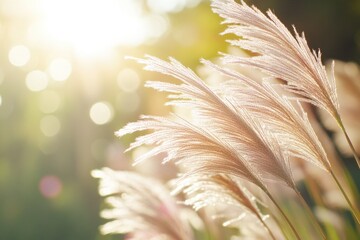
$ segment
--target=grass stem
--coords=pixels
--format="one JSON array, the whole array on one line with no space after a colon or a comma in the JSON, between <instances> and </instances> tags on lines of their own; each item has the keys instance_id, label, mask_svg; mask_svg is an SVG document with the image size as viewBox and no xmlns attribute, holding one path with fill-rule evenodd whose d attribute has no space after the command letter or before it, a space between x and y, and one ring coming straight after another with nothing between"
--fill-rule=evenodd
<instances>
[{"instance_id":1,"label":"grass stem","mask_svg":"<svg viewBox=\"0 0 360 240\"><path fill-rule=\"evenodd\" d=\"M350 139L344 126L341 118L339 114L337 114L336 119L337 122L342 131L343 132L348 144L350 147L354 157L358 166L359 169L360 167L360 160Z\"/></svg>"},{"instance_id":2,"label":"grass stem","mask_svg":"<svg viewBox=\"0 0 360 240\"><path fill-rule=\"evenodd\" d=\"M331 169L330 168L330 173L338 186L346 200L350 208L353 215L356 220L358 225L360 225L360 217L359 213L357 209L351 202L349 198L341 185L339 181Z\"/></svg>"},{"instance_id":3,"label":"grass stem","mask_svg":"<svg viewBox=\"0 0 360 240\"><path fill-rule=\"evenodd\" d=\"M264 187L263 186L263 190L274 204L279 211L282 216L286 221L295 235L297 240L301 240L301 238L299 234L294 226L290 220L278 204L276 200L273 197L269 191Z\"/></svg>"},{"instance_id":4,"label":"grass stem","mask_svg":"<svg viewBox=\"0 0 360 240\"><path fill-rule=\"evenodd\" d=\"M325 234L319 222L316 218L313 212L310 208L308 204L302 196L300 192L296 189L295 190L296 194L302 204L305 208L308 214L308 215L311 219L315 225L315 226L322 236L322 239L326 240L327 239Z\"/></svg>"},{"instance_id":5,"label":"grass stem","mask_svg":"<svg viewBox=\"0 0 360 240\"><path fill-rule=\"evenodd\" d=\"M261 217L258 213L257 216L260 221L269 234L273 240L277 240L276 239L273 233L266 223L265 222L262 217L262 215Z\"/></svg>"}]
</instances>

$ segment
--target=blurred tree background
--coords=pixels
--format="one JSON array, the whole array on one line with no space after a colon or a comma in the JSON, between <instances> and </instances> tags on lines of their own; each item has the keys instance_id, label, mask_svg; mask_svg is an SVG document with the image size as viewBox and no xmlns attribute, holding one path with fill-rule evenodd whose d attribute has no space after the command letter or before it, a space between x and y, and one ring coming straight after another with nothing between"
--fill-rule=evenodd
<instances>
[{"instance_id":1,"label":"blurred tree background","mask_svg":"<svg viewBox=\"0 0 360 240\"><path fill-rule=\"evenodd\" d=\"M200 58L212 59L221 51L227 51L226 37L218 35L225 28L220 25L221 19L211 12L209 1L191 0L61 0L0 0L0 225L0 239L78 239L119 239L119 236L100 236L98 226L105 222L98 216L102 204L97 192L97 182L89 175L92 169L108 166L114 169L130 169L131 160L122 153L127 143L115 138L113 133L126 123L137 119L140 114L160 114L169 110L163 106L164 97L142 88L143 81L151 79L151 74L143 72L133 61L124 59L128 55L138 57L148 54L163 57L173 56L195 70ZM304 31L310 46L315 49L321 48L325 60L330 58L360 62L360 0L254 0L245 2L254 4L262 10L271 9L289 28L293 23L299 31Z\"/></svg>"}]
</instances>

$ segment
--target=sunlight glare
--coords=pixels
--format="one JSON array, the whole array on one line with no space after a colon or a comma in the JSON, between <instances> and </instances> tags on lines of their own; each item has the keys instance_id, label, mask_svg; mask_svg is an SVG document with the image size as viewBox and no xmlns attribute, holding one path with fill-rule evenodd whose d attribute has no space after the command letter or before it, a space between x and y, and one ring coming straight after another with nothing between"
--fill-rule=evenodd
<instances>
[{"instance_id":1,"label":"sunlight glare","mask_svg":"<svg viewBox=\"0 0 360 240\"><path fill-rule=\"evenodd\" d=\"M147 0L147 4L151 10L162 13L173 12L178 12L182 10L183 8L188 7L194 7L200 3L202 1L200 0L171 0L173 1L165 0Z\"/></svg>"},{"instance_id":2,"label":"sunlight glare","mask_svg":"<svg viewBox=\"0 0 360 240\"><path fill-rule=\"evenodd\" d=\"M181 1L177 1L159 0L148 0L147 3L150 8L155 11L162 12L171 12L178 11L178 10L181 6Z\"/></svg>"},{"instance_id":3,"label":"sunlight glare","mask_svg":"<svg viewBox=\"0 0 360 240\"><path fill-rule=\"evenodd\" d=\"M42 24L42 28L52 40L58 43L67 44L73 47L76 52L84 56L92 56L100 54L109 50L119 45L139 45L149 38L148 33L148 20L140 1L128 0L79 0L75 1L69 0L41 0L41 10L43 17Z\"/></svg>"},{"instance_id":4,"label":"sunlight glare","mask_svg":"<svg viewBox=\"0 0 360 240\"><path fill-rule=\"evenodd\" d=\"M164 34L164 33L167 29L169 24L168 20L163 16L154 14L148 14L147 16L143 17L142 21L143 27L143 34L148 37L146 38L152 39L157 38Z\"/></svg>"}]
</instances>

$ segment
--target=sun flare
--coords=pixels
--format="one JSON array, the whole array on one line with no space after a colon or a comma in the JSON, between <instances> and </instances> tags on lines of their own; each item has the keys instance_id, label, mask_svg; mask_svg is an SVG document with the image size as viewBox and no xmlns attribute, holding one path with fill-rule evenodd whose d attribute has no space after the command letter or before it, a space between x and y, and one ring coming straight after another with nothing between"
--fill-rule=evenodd
<instances>
[{"instance_id":1,"label":"sun flare","mask_svg":"<svg viewBox=\"0 0 360 240\"><path fill-rule=\"evenodd\" d=\"M150 38L159 36L167 29L167 23L165 18L159 15L154 15L149 13L145 13L140 1L126 0L119 1L115 0L79 0L75 1L69 0L42 0L40 10L43 17L41 27L47 38L53 42L71 46L76 52L86 56L91 55L96 55L120 45L139 45Z\"/></svg>"}]
</instances>

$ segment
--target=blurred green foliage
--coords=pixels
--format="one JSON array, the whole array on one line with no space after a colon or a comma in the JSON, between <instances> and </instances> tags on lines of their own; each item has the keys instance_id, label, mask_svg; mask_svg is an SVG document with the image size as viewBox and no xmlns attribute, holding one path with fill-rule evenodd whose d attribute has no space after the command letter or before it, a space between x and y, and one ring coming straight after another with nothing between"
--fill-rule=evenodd
<instances>
[{"instance_id":1,"label":"blurred green foliage","mask_svg":"<svg viewBox=\"0 0 360 240\"><path fill-rule=\"evenodd\" d=\"M128 47L120 46L113 51L110 58L97 57L89 58L79 58L71 49L65 48L54 49L39 45L29 47L35 60L24 67L13 66L8 59L8 54L11 47L17 44L27 44L28 22L37 16L26 14L22 16L21 7L18 14L10 15L4 9L0 11L0 100L0 239L18 240L25 239L75 239L120 239L120 236L101 236L97 228L105 221L98 216L103 203L97 192L97 182L89 175L92 169L109 166L115 169L126 168L130 160L122 152L126 143L115 138L113 133L127 122L135 120L140 113L160 114L168 110L162 107L163 98L140 87L135 95L120 90L117 84L116 76L121 69L130 68L139 72L141 81L151 79L152 75L147 75L133 62L124 60L124 56L129 55L140 57L147 53L164 58L171 55L185 64L195 69L199 58L212 59L220 51L226 51L225 37L218 34L225 29L220 25L221 19L210 11L209 1L203 1L198 7L185 9L181 12L169 14L169 29L161 38L136 47ZM322 49L325 58L336 58L344 60L360 61L360 0L307 0L303 1L287 0L252 1L261 9L272 8L280 19L288 25L295 24L299 31L305 31L310 46ZM45 69L51 59L59 56L68 58L72 64L72 74L66 82L50 82L47 89L56 92L61 100L61 106L54 112L49 114L40 111L41 93L28 91L25 82L27 73L35 69ZM113 106L114 114L112 121L104 125L95 125L89 117L89 110L93 103L104 100ZM39 125L45 115L55 116L61 124L59 133L53 136L45 136ZM54 176L60 182L50 183L50 190L54 183L59 192L48 198L41 191L41 181L47 176ZM134 101L139 101L138 107L130 108ZM0 6L4 6L10 2L2 0Z\"/></svg>"}]
</instances>

